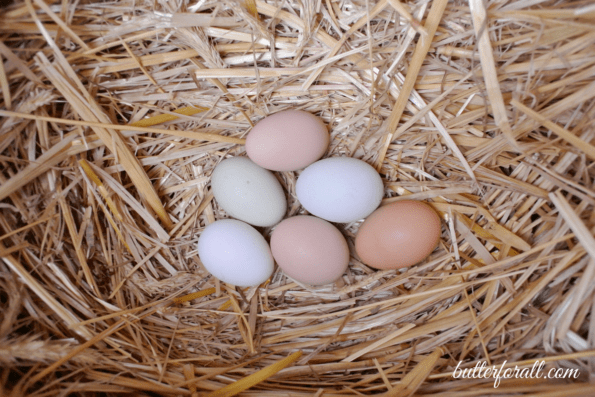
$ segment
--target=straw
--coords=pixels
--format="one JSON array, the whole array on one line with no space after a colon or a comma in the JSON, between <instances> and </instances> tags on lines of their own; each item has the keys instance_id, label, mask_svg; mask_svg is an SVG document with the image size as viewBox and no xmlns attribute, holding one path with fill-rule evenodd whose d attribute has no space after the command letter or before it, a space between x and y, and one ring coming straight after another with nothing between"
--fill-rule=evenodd
<instances>
[{"instance_id":1,"label":"straw","mask_svg":"<svg viewBox=\"0 0 595 397\"><path fill-rule=\"evenodd\" d=\"M0 10L0 395L31 397L153 395L204 397L210 395L274 397L404 396L594 396L593 376L595 369L595 241L595 128L595 10L585 0L409 1L322 0L318 1L118 2L15 0ZM440 216L442 231L438 245L428 258L405 269L377 270L363 262L353 247L363 220L337 225L350 248L349 267L337 282L317 287L293 282L278 266L265 284L245 289L225 284L205 270L196 248L206 225L228 217L211 190L212 171L223 159L246 155L246 137L264 117L295 108L316 115L328 128L331 143L323 157L347 156L362 160L379 170L385 188L381 205L414 199L428 203ZM578 375L559 379L502 379L496 389L493 378L457 379L455 368L471 369L479 364L529 369L543 360L547 370L578 371ZM286 192L288 217L307 213L294 193L300 171L274 173ZM274 228L257 228L268 242Z\"/></svg>"}]
</instances>

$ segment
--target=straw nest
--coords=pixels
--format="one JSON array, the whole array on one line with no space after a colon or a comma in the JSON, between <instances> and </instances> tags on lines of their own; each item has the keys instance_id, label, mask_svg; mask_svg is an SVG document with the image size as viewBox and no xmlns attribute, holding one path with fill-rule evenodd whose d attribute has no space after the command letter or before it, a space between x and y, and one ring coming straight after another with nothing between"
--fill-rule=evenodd
<instances>
[{"instance_id":1,"label":"straw nest","mask_svg":"<svg viewBox=\"0 0 595 397\"><path fill-rule=\"evenodd\" d=\"M501 0L485 3L481 0L277 1L129 1L113 2L23 0L5 6L0 13L0 257L0 396L122 395L259 396L474 396L497 395L595 396L592 374L595 367L595 252L594 229L595 9L590 1ZM353 251L349 270L338 283L314 289L291 281L279 270L260 288L240 289L216 281L202 268L195 247L204 225L226 216L211 195L209 179L214 166L225 157L244 155L243 139L253 124L270 113L297 108L319 115L328 125L333 139L327 156L353 156L376 166L384 179L386 203L409 197L430 203L443 217L443 234L438 248L425 262L401 271L376 271L361 263ZM547 368L577 369L579 376L568 379L505 379L494 389L494 379L465 379L453 377L455 367L470 368L479 362L525 368L542 359ZM287 191L289 216L304 212L295 198L296 173L277 174ZM360 223L338 225L351 245Z\"/></svg>"}]
</instances>

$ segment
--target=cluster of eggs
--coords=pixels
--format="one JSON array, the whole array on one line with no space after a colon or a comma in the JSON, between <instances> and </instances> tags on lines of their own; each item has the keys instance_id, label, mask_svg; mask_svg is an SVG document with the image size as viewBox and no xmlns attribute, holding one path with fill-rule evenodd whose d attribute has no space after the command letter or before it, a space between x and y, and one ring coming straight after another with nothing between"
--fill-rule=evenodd
<instances>
[{"instance_id":1,"label":"cluster of eggs","mask_svg":"<svg viewBox=\"0 0 595 397\"><path fill-rule=\"evenodd\" d=\"M347 223L366 218L355 238L355 251L363 263L378 269L394 269L414 265L429 255L438 243L441 230L439 217L430 206L422 202L404 200L378 208L385 192L382 179L373 167L363 161L348 157L333 157L319 160L327 150L330 138L325 125L318 117L304 111L290 110L280 112L261 120L248 135L246 142L247 157L235 157L223 160L214 169L211 179L212 192L219 205L234 219L219 220L207 226L199 237L198 252L202 263L210 273L224 282L243 287L256 286L267 280L273 272L275 260L284 273L299 282L310 285L324 285L335 281L343 275L349 263L350 251L344 236L332 223ZM282 220L288 208L283 188L272 171L301 171L296 184L296 194L300 203L311 215L299 215ZM265 227L274 226L269 245L260 232L250 225Z\"/></svg>"}]
</instances>

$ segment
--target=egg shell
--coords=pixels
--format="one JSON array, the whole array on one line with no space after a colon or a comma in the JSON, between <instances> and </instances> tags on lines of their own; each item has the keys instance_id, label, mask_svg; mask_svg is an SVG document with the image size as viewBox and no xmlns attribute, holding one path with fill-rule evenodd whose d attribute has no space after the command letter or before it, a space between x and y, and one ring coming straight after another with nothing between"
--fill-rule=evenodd
<instances>
[{"instance_id":1,"label":"egg shell","mask_svg":"<svg viewBox=\"0 0 595 397\"><path fill-rule=\"evenodd\" d=\"M271 236L271 249L274 258L281 269L289 276L295 280L310 285L322 285L334 282L343 275L348 265L350 256L348 245L344 237L336 227L322 219L311 216L295 216L284 220L276 226Z\"/></svg>"},{"instance_id":2,"label":"egg shell","mask_svg":"<svg viewBox=\"0 0 595 397\"><path fill-rule=\"evenodd\" d=\"M371 214L360 227L357 233L355 241L355 249L362 262L369 266L379 269L393 269L411 266L423 260L433 252L439 242L441 231L441 224L439 216L428 204L418 201L404 200L389 204L378 209Z\"/></svg>"},{"instance_id":3,"label":"egg shell","mask_svg":"<svg viewBox=\"0 0 595 397\"><path fill-rule=\"evenodd\" d=\"M319 159L327 150L330 138L326 126L320 118L308 112L297 110L288 110L279 112L264 118L251 130L246 139L246 151L251 160L263 168L276 171L294 171L304 168Z\"/></svg>"},{"instance_id":4,"label":"egg shell","mask_svg":"<svg viewBox=\"0 0 595 397\"><path fill-rule=\"evenodd\" d=\"M273 174L259 166L246 157L234 157L224 160L218 164L212 174L211 180L212 192L219 205L232 217L256 226L272 226L278 223L283 217L287 209L286 198L282 186Z\"/></svg>"},{"instance_id":5,"label":"egg shell","mask_svg":"<svg viewBox=\"0 0 595 397\"><path fill-rule=\"evenodd\" d=\"M268 244L262 235L255 229L246 223L232 219L224 219L215 222L207 226L201 234L198 243L198 252L200 260L208 271L217 278L226 283L242 287L257 286L267 280L272 274L274 267L274 261Z\"/></svg>"},{"instance_id":6,"label":"egg shell","mask_svg":"<svg viewBox=\"0 0 595 397\"><path fill-rule=\"evenodd\" d=\"M307 211L316 216L332 222L343 223L352 222L364 218L370 214L380 205L384 192L382 179L375 169L364 161L348 157L333 157L318 161L306 168L299 176L296 186L296 193L300 202Z\"/></svg>"}]
</instances>

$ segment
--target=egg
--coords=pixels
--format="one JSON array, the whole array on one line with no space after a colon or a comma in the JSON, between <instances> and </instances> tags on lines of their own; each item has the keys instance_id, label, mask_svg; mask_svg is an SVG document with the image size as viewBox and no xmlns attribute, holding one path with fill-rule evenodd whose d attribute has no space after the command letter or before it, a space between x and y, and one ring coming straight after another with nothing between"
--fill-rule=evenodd
<instances>
[{"instance_id":1,"label":"egg","mask_svg":"<svg viewBox=\"0 0 595 397\"><path fill-rule=\"evenodd\" d=\"M356 235L355 244L356 253L365 264L378 269L393 269L411 266L423 260L432 253L439 241L441 233L441 224L439 216L428 204L418 201L404 200L392 203L382 207L373 212L360 227Z\"/></svg>"},{"instance_id":2,"label":"egg","mask_svg":"<svg viewBox=\"0 0 595 397\"><path fill-rule=\"evenodd\" d=\"M232 217L256 226L268 227L277 224L283 217L287 209L287 203L282 186L273 174L259 166L246 157L234 157L224 160L218 164L212 174L211 181L212 192L218 204Z\"/></svg>"},{"instance_id":3,"label":"egg","mask_svg":"<svg viewBox=\"0 0 595 397\"><path fill-rule=\"evenodd\" d=\"M348 245L344 237L336 227L322 219L311 216L296 216L284 220L276 226L271 236L271 250L275 260L283 272L295 280L305 284L314 285L322 285L334 282L344 273L348 265L350 256Z\"/></svg>"},{"instance_id":4,"label":"egg","mask_svg":"<svg viewBox=\"0 0 595 397\"><path fill-rule=\"evenodd\" d=\"M263 168L275 171L294 171L304 168L322 157L329 145L329 134L325 125L321 119L310 113L298 110L285 110L266 117L256 124L246 138L246 152L250 159Z\"/></svg>"},{"instance_id":5,"label":"egg","mask_svg":"<svg viewBox=\"0 0 595 397\"><path fill-rule=\"evenodd\" d=\"M298 199L305 209L316 216L332 222L343 223L352 222L364 218L373 212L380 205L384 192L382 179L375 169L364 161L348 157L333 157L318 161L308 167L300 174L296 184L296 192Z\"/></svg>"},{"instance_id":6,"label":"egg","mask_svg":"<svg viewBox=\"0 0 595 397\"><path fill-rule=\"evenodd\" d=\"M198 255L205 268L215 277L226 283L242 287L258 286L270 277L274 268L274 261L268 244L262 235L254 228L246 223L232 219L223 219L208 225L201 234L198 241Z\"/></svg>"}]
</instances>

